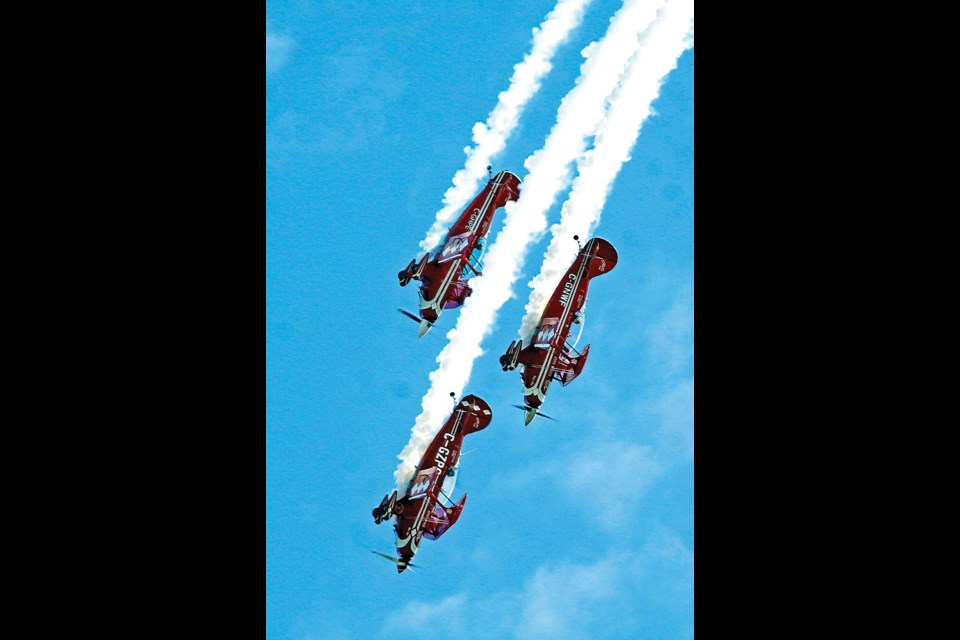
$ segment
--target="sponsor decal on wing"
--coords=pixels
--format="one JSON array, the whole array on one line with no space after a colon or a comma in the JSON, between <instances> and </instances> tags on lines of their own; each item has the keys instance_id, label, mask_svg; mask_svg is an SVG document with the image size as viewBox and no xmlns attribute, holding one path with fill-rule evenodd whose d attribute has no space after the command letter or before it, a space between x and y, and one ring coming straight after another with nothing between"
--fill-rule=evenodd
<instances>
[{"instance_id":1,"label":"sponsor decal on wing","mask_svg":"<svg viewBox=\"0 0 960 640\"><path fill-rule=\"evenodd\" d=\"M540 326L537 334L534 340L534 347L549 347L553 339L557 332L557 326L558 318L544 318Z\"/></svg>"},{"instance_id":2,"label":"sponsor decal on wing","mask_svg":"<svg viewBox=\"0 0 960 640\"><path fill-rule=\"evenodd\" d=\"M458 257L463 253L464 249L468 246L471 233L471 231L449 238L444 246L438 259L438 264L442 264Z\"/></svg>"},{"instance_id":3,"label":"sponsor decal on wing","mask_svg":"<svg viewBox=\"0 0 960 640\"><path fill-rule=\"evenodd\" d=\"M418 473L408 493L409 498L415 498L425 494L430 485L437 468L432 466L431 468L418 472Z\"/></svg>"}]
</instances>

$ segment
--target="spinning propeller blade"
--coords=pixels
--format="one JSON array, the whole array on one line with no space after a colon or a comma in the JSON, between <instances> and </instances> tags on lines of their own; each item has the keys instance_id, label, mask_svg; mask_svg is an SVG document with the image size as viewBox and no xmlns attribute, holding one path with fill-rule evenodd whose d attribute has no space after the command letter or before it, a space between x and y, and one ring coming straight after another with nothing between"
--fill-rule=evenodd
<instances>
[{"instance_id":1,"label":"spinning propeller blade","mask_svg":"<svg viewBox=\"0 0 960 640\"><path fill-rule=\"evenodd\" d=\"M434 325L434 324L411 313L402 309L397 309L403 314L418 323L420 327L417 337L421 337L427 333Z\"/></svg>"},{"instance_id":2,"label":"spinning propeller blade","mask_svg":"<svg viewBox=\"0 0 960 640\"><path fill-rule=\"evenodd\" d=\"M373 553L395 563L395 564L399 564L399 558L375 551L370 551ZM417 565L410 563L406 566L416 568L422 568Z\"/></svg>"},{"instance_id":3,"label":"spinning propeller blade","mask_svg":"<svg viewBox=\"0 0 960 640\"><path fill-rule=\"evenodd\" d=\"M558 420L540 412L536 410L536 415L555 421L559 421ZM514 407L526 412L532 409L532 407L528 407L519 405L511 405Z\"/></svg>"},{"instance_id":4,"label":"spinning propeller blade","mask_svg":"<svg viewBox=\"0 0 960 640\"><path fill-rule=\"evenodd\" d=\"M403 309L398 309L401 313L418 323L420 323L421 319L417 316Z\"/></svg>"}]
</instances>

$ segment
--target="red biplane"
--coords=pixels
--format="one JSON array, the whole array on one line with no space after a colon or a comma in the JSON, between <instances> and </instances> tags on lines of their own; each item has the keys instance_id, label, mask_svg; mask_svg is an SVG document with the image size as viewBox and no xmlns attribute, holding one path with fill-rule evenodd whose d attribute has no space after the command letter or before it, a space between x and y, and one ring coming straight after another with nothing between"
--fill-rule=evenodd
<instances>
[{"instance_id":1,"label":"red biplane","mask_svg":"<svg viewBox=\"0 0 960 640\"><path fill-rule=\"evenodd\" d=\"M549 384L556 379L564 387L580 375L589 354L589 343L580 353L575 347L583 328L584 310L590 279L609 272L616 266L618 255L612 244L602 238L592 238L581 250L553 293L542 315L531 343L524 348L521 340L513 341L499 360L504 371L510 371L522 364L523 394L524 398L525 424L529 424L537 414L549 418L538 411L544 400ZM568 339L571 324L580 324L580 330L572 344Z\"/></svg>"},{"instance_id":2,"label":"red biplane","mask_svg":"<svg viewBox=\"0 0 960 640\"><path fill-rule=\"evenodd\" d=\"M472 291L467 281L473 275L482 275L482 266L480 262L486 237L496 210L510 201L519 199L519 177L508 171L502 171L490 179L485 187L465 209L448 232L444 241L434 252L425 254L419 261L415 259L403 270L398 273L400 285L405 286L412 280L419 280L419 318L408 312L401 310L404 314L420 323L418 337L422 337L435 323L443 309L455 308L463 304Z\"/></svg>"},{"instance_id":3,"label":"red biplane","mask_svg":"<svg viewBox=\"0 0 960 640\"><path fill-rule=\"evenodd\" d=\"M484 429L492 419L491 409L485 401L474 395L468 395L461 400L425 452L403 498L397 499L397 490L385 497L372 513L377 524L396 516L394 527L398 558L374 552L397 563L398 572L404 571L416 553L423 536L434 541L455 524L463 509L467 497L466 493L456 504L450 497L456 481L464 436Z\"/></svg>"}]
</instances>

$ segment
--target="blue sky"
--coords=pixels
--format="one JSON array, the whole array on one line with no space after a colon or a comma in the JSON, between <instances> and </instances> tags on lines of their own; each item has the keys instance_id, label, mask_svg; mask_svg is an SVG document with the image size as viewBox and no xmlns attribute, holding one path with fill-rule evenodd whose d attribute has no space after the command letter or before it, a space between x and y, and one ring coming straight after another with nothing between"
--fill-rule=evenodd
<instances>
[{"instance_id":1,"label":"blue sky","mask_svg":"<svg viewBox=\"0 0 960 640\"><path fill-rule=\"evenodd\" d=\"M399 287L395 274L415 256L455 172L462 168L474 123L484 121L530 46L532 30L554 6L553 0L519 3L468 1L453 3L268 2L266 82L267 413L266 446L266 613L267 639L386 638L407 628L450 629L455 638L693 638L693 311L693 48L685 52L665 82L628 161L617 176L596 233L612 242L620 254L616 270L592 282L587 322L580 345L592 344L584 374L568 387L552 386L543 410L560 422L538 419L524 429L519 375L501 371L497 359L516 334L549 234L532 246L512 298L502 307L465 391L489 402L495 416L489 428L467 438L456 495L470 493L461 519L440 541L425 541L415 561L423 569L398 575L394 566L369 551L394 552L391 526L374 524L369 512L393 486L393 475L440 351L459 311L444 312L439 327L418 341L414 324L395 309L416 310L416 289ZM556 119L557 107L580 73L581 49L602 36L620 1L594 0L526 109L505 150L492 164L525 177L524 159L541 147ZM566 194L562 193L547 217L554 223ZM502 209L493 223L492 239L504 221Z\"/></svg>"}]
</instances>

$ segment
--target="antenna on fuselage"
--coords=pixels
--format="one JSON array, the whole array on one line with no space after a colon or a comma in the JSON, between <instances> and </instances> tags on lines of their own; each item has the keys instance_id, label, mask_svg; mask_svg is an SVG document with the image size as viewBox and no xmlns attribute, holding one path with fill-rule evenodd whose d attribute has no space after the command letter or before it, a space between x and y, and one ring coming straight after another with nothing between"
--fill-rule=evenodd
<instances>
[{"instance_id":1,"label":"antenna on fuselage","mask_svg":"<svg viewBox=\"0 0 960 640\"><path fill-rule=\"evenodd\" d=\"M491 180L493 179L492 168L491 164L490 166L489 164L487 167L489 178Z\"/></svg>"},{"instance_id":2,"label":"antenna on fuselage","mask_svg":"<svg viewBox=\"0 0 960 640\"><path fill-rule=\"evenodd\" d=\"M577 240L578 248L578 252L581 251L582 251L582 246L579 240L579 236L578 235L574 235L573 238L576 242Z\"/></svg>"}]
</instances>

